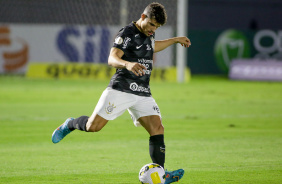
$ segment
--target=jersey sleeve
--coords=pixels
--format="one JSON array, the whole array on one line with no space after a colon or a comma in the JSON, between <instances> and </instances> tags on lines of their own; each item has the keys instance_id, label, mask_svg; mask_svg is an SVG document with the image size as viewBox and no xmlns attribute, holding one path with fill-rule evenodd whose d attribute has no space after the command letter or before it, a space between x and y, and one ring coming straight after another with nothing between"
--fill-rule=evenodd
<instances>
[{"instance_id":1,"label":"jersey sleeve","mask_svg":"<svg viewBox=\"0 0 282 184\"><path fill-rule=\"evenodd\" d=\"M123 51L128 49L132 44L133 38L132 39L132 34L126 29L122 29L118 34L115 39L113 46L114 47L115 47Z\"/></svg>"}]
</instances>

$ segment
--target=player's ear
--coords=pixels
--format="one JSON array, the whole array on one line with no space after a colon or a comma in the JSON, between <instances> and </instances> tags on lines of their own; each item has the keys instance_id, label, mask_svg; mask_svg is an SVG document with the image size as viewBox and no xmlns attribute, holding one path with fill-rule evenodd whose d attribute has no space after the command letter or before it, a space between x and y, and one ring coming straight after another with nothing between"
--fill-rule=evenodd
<instances>
[{"instance_id":1,"label":"player's ear","mask_svg":"<svg viewBox=\"0 0 282 184\"><path fill-rule=\"evenodd\" d=\"M145 20L146 17L147 19L147 15L143 14L141 14L141 19L144 20Z\"/></svg>"}]
</instances>

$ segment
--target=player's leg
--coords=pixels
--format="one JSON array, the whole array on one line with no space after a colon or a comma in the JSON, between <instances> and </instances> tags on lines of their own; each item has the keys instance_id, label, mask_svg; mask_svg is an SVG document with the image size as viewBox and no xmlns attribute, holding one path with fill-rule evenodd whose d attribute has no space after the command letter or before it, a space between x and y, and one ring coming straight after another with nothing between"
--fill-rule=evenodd
<instances>
[{"instance_id":1,"label":"player's leg","mask_svg":"<svg viewBox=\"0 0 282 184\"><path fill-rule=\"evenodd\" d=\"M87 132L97 132L99 131L107 124L108 120L103 118L104 117L99 116L98 114L94 112L90 117L86 116L82 116L80 117L69 121L68 126L68 127L71 131L76 129Z\"/></svg>"},{"instance_id":2,"label":"player's leg","mask_svg":"<svg viewBox=\"0 0 282 184\"><path fill-rule=\"evenodd\" d=\"M129 96L125 93L109 88L107 88L103 93L100 98L95 108L93 113L90 117L86 116L81 116L75 119L71 118L67 119L62 125L53 132L52 139L53 143L57 143L63 139L67 135L71 132L76 129L81 130L87 132L95 132L99 131L106 125L109 120L112 120L119 116L129 107L133 104L135 99L133 95Z\"/></svg>"},{"instance_id":3,"label":"player's leg","mask_svg":"<svg viewBox=\"0 0 282 184\"><path fill-rule=\"evenodd\" d=\"M86 131L86 124L88 121L89 117L87 116L81 116L75 119L70 120L67 125L70 130L72 131L76 129L83 131Z\"/></svg>"},{"instance_id":4,"label":"player's leg","mask_svg":"<svg viewBox=\"0 0 282 184\"><path fill-rule=\"evenodd\" d=\"M164 134L164 126L162 125L161 118L159 115L151 115L149 116L144 116L139 118L138 121L147 131L150 135L151 136L157 135Z\"/></svg>"},{"instance_id":5,"label":"player's leg","mask_svg":"<svg viewBox=\"0 0 282 184\"><path fill-rule=\"evenodd\" d=\"M87 132L96 132L100 131L107 123L108 121L109 120L105 119L96 113L93 113L90 117L87 122L86 127Z\"/></svg>"},{"instance_id":6,"label":"player's leg","mask_svg":"<svg viewBox=\"0 0 282 184\"><path fill-rule=\"evenodd\" d=\"M164 128L162 124L160 111L155 101L152 97L139 97L141 96L137 97L137 103L136 103L131 107L128 110L131 115L131 116L136 127L141 125L146 129L150 136L149 143L149 149L151 158L153 162L158 164L164 167L165 157L164 131Z\"/></svg>"},{"instance_id":7,"label":"player's leg","mask_svg":"<svg viewBox=\"0 0 282 184\"><path fill-rule=\"evenodd\" d=\"M137 126L142 125L147 131L150 135L149 144L149 149L151 158L153 162L158 164L164 167L165 157L164 131L164 128L162 124L160 111L155 101L152 97L144 97L146 98L141 98L141 101L132 107L128 110L131 115L135 125ZM177 169L179 170L171 171L165 171L166 175L166 180L165 184L173 183L174 182L178 181L182 178L184 174L184 170L182 169Z\"/></svg>"},{"instance_id":8,"label":"player's leg","mask_svg":"<svg viewBox=\"0 0 282 184\"><path fill-rule=\"evenodd\" d=\"M93 113L90 117L86 116L81 116L75 119L73 118L69 118L60 126L56 129L54 131L52 135L52 143L56 143L60 142L63 138L74 130L76 129L87 132L92 132L99 131L105 126L108 121L97 114L95 110L102 107L104 102L104 100L107 96L106 89L101 96L99 101L95 108L94 112Z\"/></svg>"},{"instance_id":9,"label":"player's leg","mask_svg":"<svg viewBox=\"0 0 282 184\"><path fill-rule=\"evenodd\" d=\"M69 118L60 126L55 130L54 131L52 135L52 141L53 143L57 143L61 141L63 138L74 130L76 129L87 132L95 132L99 131L107 124L108 120L105 119L98 115L93 113L93 114L89 119L88 116L82 116L78 118L74 119L75 118Z\"/></svg>"},{"instance_id":10,"label":"player's leg","mask_svg":"<svg viewBox=\"0 0 282 184\"><path fill-rule=\"evenodd\" d=\"M150 135L149 142L149 150L151 158L153 163L156 163L164 167L165 159L165 152L164 133L164 128L161 122L161 120L160 116L156 115L151 115L153 116L148 116L140 117L138 120L140 123L147 131Z\"/></svg>"},{"instance_id":11,"label":"player's leg","mask_svg":"<svg viewBox=\"0 0 282 184\"><path fill-rule=\"evenodd\" d=\"M139 118L138 120L140 123L147 131L150 135L149 145L150 155L153 162L158 164L162 166L164 169L165 155L164 132L164 128L161 122L161 120L160 116L154 115L150 116L147 116ZM184 170L182 169L177 169L179 170L171 171L165 171L166 175L166 179L165 184L167 184L179 181L183 176L184 174Z\"/></svg>"}]
</instances>

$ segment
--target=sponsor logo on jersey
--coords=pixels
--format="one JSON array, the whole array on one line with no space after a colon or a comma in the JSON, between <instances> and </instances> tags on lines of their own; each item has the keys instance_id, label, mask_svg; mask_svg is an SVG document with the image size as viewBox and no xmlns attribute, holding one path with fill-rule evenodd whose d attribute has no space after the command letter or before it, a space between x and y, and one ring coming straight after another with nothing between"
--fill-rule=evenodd
<instances>
[{"instance_id":1,"label":"sponsor logo on jersey","mask_svg":"<svg viewBox=\"0 0 282 184\"><path fill-rule=\"evenodd\" d=\"M144 74L150 75L152 71L152 65L149 65L153 63L153 60L149 60L142 58L143 59L138 59L138 63L140 63L148 69L146 70L142 70L146 73Z\"/></svg>"},{"instance_id":2,"label":"sponsor logo on jersey","mask_svg":"<svg viewBox=\"0 0 282 184\"><path fill-rule=\"evenodd\" d=\"M150 75L152 70L142 70L146 73L144 74Z\"/></svg>"},{"instance_id":3,"label":"sponsor logo on jersey","mask_svg":"<svg viewBox=\"0 0 282 184\"><path fill-rule=\"evenodd\" d=\"M153 60L149 60L145 59L141 58L143 59L138 59L138 63L144 63L142 64L149 63L153 63Z\"/></svg>"},{"instance_id":4,"label":"sponsor logo on jersey","mask_svg":"<svg viewBox=\"0 0 282 184\"><path fill-rule=\"evenodd\" d=\"M141 48L143 44L139 46L136 46L136 50L137 49Z\"/></svg>"},{"instance_id":5,"label":"sponsor logo on jersey","mask_svg":"<svg viewBox=\"0 0 282 184\"><path fill-rule=\"evenodd\" d=\"M149 88L141 87L143 86L138 86L138 84L134 82L135 83L131 83L129 87L132 91L133 91L141 92L150 93L150 89Z\"/></svg>"},{"instance_id":6,"label":"sponsor logo on jersey","mask_svg":"<svg viewBox=\"0 0 282 184\"><path fill-rule=\"evenodd\" d=\"M139 86L135 83L131 83L130 85L130 89L133 91L137 91L138 87Z\"/></svg>"}]
</instances>

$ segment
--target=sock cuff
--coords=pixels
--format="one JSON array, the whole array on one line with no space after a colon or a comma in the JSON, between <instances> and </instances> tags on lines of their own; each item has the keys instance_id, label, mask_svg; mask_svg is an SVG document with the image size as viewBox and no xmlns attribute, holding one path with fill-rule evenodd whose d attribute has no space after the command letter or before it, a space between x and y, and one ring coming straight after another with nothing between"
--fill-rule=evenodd
<instances>
[{"instance_id":1,"label":"sock cuff","mask_svg":"<svg viewBox=\"0 0 282 184\"><path fill-rule=\"evenodd\" d=\"M80 116L80 117L73 120L70 120L68 124L68 128L72 131L76 129L84 131L86 131L86 125L88 120L88 116Z\"/></svg>"},{"instance_id":2,"label":"sock cuff","mask_svg":"<svg viewBox=\"0 0 282 184\"><path fill-rule=\"evenodd\" d=\"M164 145L164 136L165 135L162 134L158 135L150 136L149 142L151 143L149 144L159 144Z\"/></svg>"}]
</instances>

